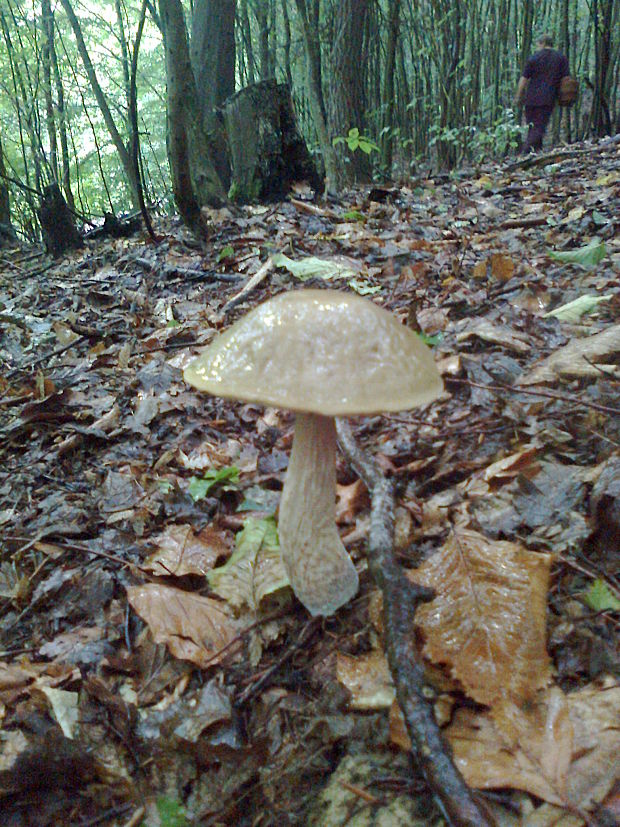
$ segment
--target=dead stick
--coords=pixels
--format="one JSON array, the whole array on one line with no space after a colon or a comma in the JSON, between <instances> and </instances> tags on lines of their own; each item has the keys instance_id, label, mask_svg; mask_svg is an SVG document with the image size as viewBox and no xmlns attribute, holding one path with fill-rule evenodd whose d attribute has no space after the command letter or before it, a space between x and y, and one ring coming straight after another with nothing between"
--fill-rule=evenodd
<instances>
[{"instance_id":1,"label":"dead stick","mask_svg":"<svg viewBox=\"0 0 620 827\"><path fill-rule=\"evenodd\" d=\"M273 257L270 256L264 264L259 269L248 281L241 290L226 303L223 308L223 312L226 313L238 304L251 292L255 289L260 282L262 282L269 273L275 267Z\"/></svg>"},{"instance_id":2,"label":"dead stick","mask_svg":"<svg viewBox=\"0 0 620 827\"><path fill-rule=\"evenodd\" d=\"M412 752L440 808L450 824L456 827L492 827L493 822L477 801L453 762L450 749L443 738L435 720L432 707L425 692L424 670L414 647L414 617L418 604L432 599L433 592L409 582L395 558L393 551L394 517L394 499L392 483L381 475L374 462L360 451L348 425L341 420L337 420L338 439L345 456L371 492L371 518L368 546L368 562L370 573L383 594L383 605L386 653L396 690L396 694L412 744Z\"/></svg>"},{"instance_id":3,"label":"dead stick","mask_svg":"<svg viewBox=\"0 0 620 827\"><path fill-rule=\"evenodd\" d=\"M496 393L507 394L505 393L521 394L544 397L568 403L572 405L580 405L586 407L605 413L616 415L620 414L620 409L609 406L602 405L569 395L562 394L547 390L528 388L518 386L498 384L500 385L478 383L465 379L461 379L454 377L445 377L446 382L450 383L466 385L483 389Z\"/></svg>"}]
</instances>

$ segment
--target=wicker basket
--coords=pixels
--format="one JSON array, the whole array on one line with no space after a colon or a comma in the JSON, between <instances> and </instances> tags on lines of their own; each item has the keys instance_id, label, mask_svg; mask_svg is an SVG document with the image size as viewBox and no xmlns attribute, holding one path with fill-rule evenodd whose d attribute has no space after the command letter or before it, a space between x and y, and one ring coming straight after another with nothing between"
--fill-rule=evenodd
<instances>
[{"instance_id":1,"label":"wicker basket","mask_svg":"<svg viewBox=\"0 0 620 827\"><path fill-rule=\"evenodd\" d=\"M561 80L558 92L558 102L561 107L569 107L574 104L578 97L579 85L577 80L571 76L566 75Z\"/></svg>"}]
</instances>

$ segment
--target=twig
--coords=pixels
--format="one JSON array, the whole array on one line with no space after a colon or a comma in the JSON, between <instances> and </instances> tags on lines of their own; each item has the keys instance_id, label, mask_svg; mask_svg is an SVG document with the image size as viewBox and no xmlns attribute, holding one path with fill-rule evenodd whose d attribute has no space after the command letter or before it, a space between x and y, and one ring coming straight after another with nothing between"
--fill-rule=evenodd
<instances>
[{"instance_id":1,"label":"twig","mask_svg":"<svg viewBox=\"0 0 620 827\"><path fill-rule=\"evenodd\" d=\"M508 385L499 385L479 383L468 380L451 377L445 377L445 382L450 383L461 384L503 394L510 393L545 397L569 403L572 405L579 405L591 408L604 413L619 415L620 409L602 405L568 395L561 394L550 391L538 390L530 389Z\"/></svg>"},{"instance_id":2,"label":"twig","mask_svg":"<svg viewBox=\"0 0 620 827\"><path fill-rule=\"evenodd\" d=\"M386 652L398 699L412 744L412 752L440 808L449 822L456 827L491 827L493 822L477 801L453 762L449 748L442 736L425 691L424 669L416 654L413 639L413 621L418 604L432 599L433 592L409 582L396 561L393 551L394 517L394 500L392 484L380 474L373 461L360 451L347 424L337 419L338 437L342 450L371 493L371 518L368 547L368 562L370 573L383 594L383 605Z\"/></svg>"},{"instance_id":3,"label":"twig","mask_svg":"<svg viewBox=\"0 0 620 827\"><path fill-rule=\"evenodd\" d=\"M249 280L240 291L225 304L222 310L226 313L238 304L263 281L266 277L274 268L274 264L273 257L270 256L267 260Z\"/></svg>"},{"instance_id":4,"label":"twig","mask_svg":"<svg viewBox=\"0 0 620 827\"><path fill-rule=\"evenodd\" d=\"M249 699L258 693L265 685L276 671L298 651L316 629L320 622L320 618L312 618L303 629L298 639L292 646L288 647L285 651L255 682L250 684L235 700L235 706L239 707Z\"/></svg>"}]
</instances>

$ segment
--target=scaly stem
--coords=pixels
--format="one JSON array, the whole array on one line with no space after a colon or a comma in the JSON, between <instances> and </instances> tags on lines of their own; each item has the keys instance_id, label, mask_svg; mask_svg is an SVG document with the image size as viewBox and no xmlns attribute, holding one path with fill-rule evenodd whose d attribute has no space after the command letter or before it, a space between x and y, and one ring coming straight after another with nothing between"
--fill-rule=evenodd
<instances>
[{"instance_id":1,"label":"scaly stem","mask_svg":"<svg viewBox=\"0 0 620 827\"><path fill-rule=\"evenodd\" d=\"M282 559L295 594L312 615L330 615L354 596L358 588L357 572L339 537L335 522L336 475L335 467L336 435L334 418L315 414L297 413L293 445L279 509L279 534Z\"/></svg>"}]
</instances>

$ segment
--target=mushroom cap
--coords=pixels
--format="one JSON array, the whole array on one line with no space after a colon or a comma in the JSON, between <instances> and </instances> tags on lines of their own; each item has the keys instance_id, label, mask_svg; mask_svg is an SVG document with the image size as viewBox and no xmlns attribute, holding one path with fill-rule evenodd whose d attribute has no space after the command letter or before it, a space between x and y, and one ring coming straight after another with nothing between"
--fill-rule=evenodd
<instances>
[{"instance_id":1,"label":"mushroom cap","mask_svg":"<svg viewBox=\"0 0 620 827\"><path fill-rule=\"evenodd\" d=\"M415 333L398 322L391 313L358 295L332 290L303 289L280 294L256 307L215 339L184 371L186 381L197 388L221 397L239 399L287 409L331 416L375 413L403 410L431 402L441 394L443 385L430 350Z\"/></svg>"}]
</instances>

